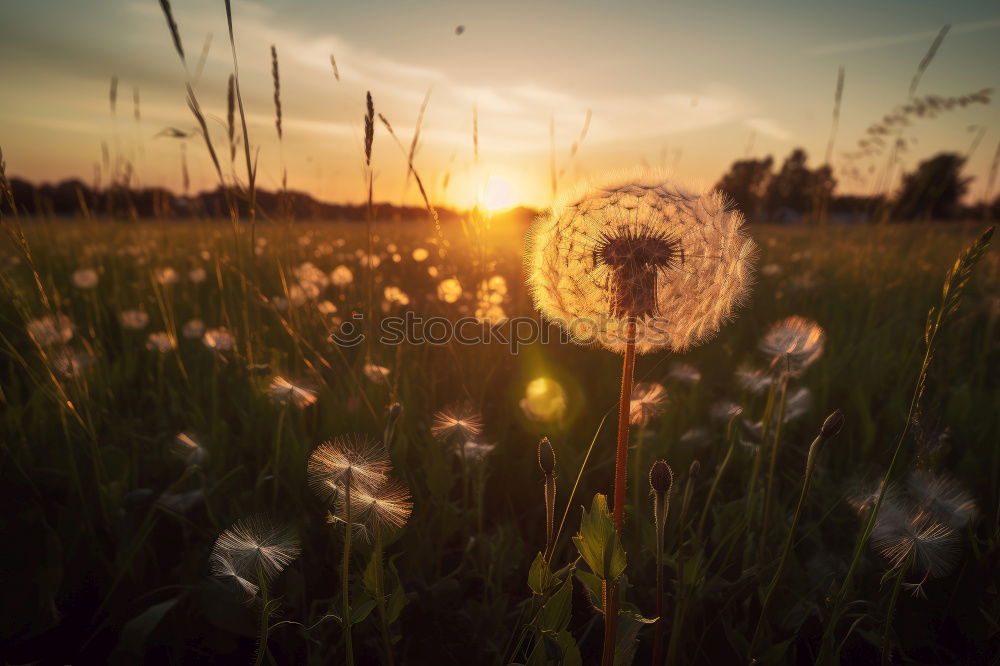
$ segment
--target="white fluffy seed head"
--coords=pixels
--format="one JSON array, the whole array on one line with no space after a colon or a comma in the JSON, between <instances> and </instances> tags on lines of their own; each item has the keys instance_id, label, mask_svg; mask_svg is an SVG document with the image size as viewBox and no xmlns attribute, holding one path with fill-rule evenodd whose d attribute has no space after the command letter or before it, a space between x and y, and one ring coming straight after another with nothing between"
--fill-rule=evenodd
<instances>
[{"instance_id":1,"label":"white fluffy seed head","mask_svg":"<svg viewBox=\"0 0 1000 666\"><path fill-rule=\"evenodd\" d=\"M214 544L210 558L210 568L213 575L233 579L246 593L248 601L252 601L261 586L271 581L300 554L299 540L287 526L276 523L270 516L259 514L237 521L221 533Z\"/></svg>"},{"instance_id":2,"label":"white fluffy seed head","mask_svg":"<svg viewBox=\"0 0 1000 666\"><path fill-rule=\"evenodd\" d=\"M647 174L590 187L567 197L535 221L529 237L526 258L527 281L539 311L563 327L580 344L599 344L618 353L625 349L627 323L632 316L636 321L636 350L642 353L664 348L681 351L709 340L729 320L746 297L753 280L755 245L742 230L743 216L729 206L721 193L691 194L659 175Z\"/></svg>"}]
</instances>

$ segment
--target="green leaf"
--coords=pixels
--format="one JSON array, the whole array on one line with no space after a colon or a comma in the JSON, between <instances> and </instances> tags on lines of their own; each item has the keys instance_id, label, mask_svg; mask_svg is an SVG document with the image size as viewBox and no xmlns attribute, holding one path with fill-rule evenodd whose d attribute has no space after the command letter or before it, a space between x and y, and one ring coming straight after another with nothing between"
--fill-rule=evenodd
<instances>
[{"instance_id":1,"label":"green leaf","mask_svg":"<svg viewBox=\"0 0 1000 666\"><path fill-rule=\"evenodd\" d=\"M374 599L366 599L357 606L352 608L351 611L350 623L353 625L363 622L376 606Z\"/></svg>"},{"instance_id":2,"label":"green leaf","mask_svg":"<svg viewBox=\"0 0 1000 666\"><path fill-rule=\"evenodd\" d=\"M387 622L391 624L396 621L409 600L403 587L393 558L389 563L388 567L394 582L393 589L389 597L386 607L386 612Z\"/></svg>"},{"instance_id":3,"label":"green leaf","mask_svg":"<svg viewBox=\"0 0 1000 666\"><path fill-rule=\"evenodd\" d=\"M576 577L583 585L589 600L594 609L602 613L604 612L603 605L603 597L602 584L599 578L593 574L577 568L575 573Z\"/></svg>"},{"instance_id":4,"label":"green leaf","mask_svg":"<svg viewBox=\"0 0 1000 666\"><path fill-rule=\"evenodd\" d=\"M529 570L528 579L528 584L533 593L537 595L541 595L547 590L551 583L553 578L548 563L546 563L541 552L539 552L533 562Z\"/></svg>"},{"instance_id":5,"label":"green leaf","mask_svg":"<svg viewBox=\"0 0 1000 666\"><path fill-rule=\"evenodd\" d=\"M128 658L129 661L141 661L145 651L145 643L149 636L160 623L164 617L179 601L176 597L151 606L125 624L115 651L119 656Z\"/></svg>"},{"instance_id":6,"label":"green leaf","mask_svg":"<svg viewBox=\"0 0 1000 666\"><path fill-rule=\"evenodd\" d=\"M626 565L626 555L616 532L608 508L606 497L602 494L595 494L590 513L583 509L580 533L573 540L579 552L595 575L605 581L613 581L621 575Z\"/></svg>"},{"instance_id":7,"label":"green leaf","mask_svg":"<svg viewBox=\"0 0 1000 666\"><path fill-rule=\"evenodd\" d=\"M657 620L642 616L635 607L630 604L623 604L618 614L615 651L615 658L614 662L616 666L628 666L632 662L638 643L637 637L640 630L646 625L653 623Z\"/></svg>"},{"instance_id":8,"label":"green leaf","mask_svg":"<svg viewBox=\"0 0 1000 666\"><path fill-rule=\"evenodd\" d=\"M572 579L568 578L545 604L541 611L538 622L543 629L559 632L567 628L570 620L572 607Z\"/></svg>"}]
</instances>

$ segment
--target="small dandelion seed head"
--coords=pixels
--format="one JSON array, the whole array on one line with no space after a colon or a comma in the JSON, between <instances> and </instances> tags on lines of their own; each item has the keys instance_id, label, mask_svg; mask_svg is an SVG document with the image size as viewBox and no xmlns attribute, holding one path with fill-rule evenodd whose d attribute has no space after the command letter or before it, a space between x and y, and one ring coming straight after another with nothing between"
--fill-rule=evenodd
<instances>
[{"instance_id":1,"label":"small dandelion seed head","mask_svg":"<svg viewBox=\"0 0 1000 666\"><path fill-rule=\"evenodd\" d=\"M375 384L388 385L391 372L389 368L369 362L362 367L362 374L370 381Z\"/></svg>"},{"instance_id":2,"label":"small dandelion seed head","mask_svg":"<svg viewBox=\"0 0 1000 666\"><path fill-rule=\"evenodd\" d=\"M652 419L664 411L667 399L667 394L665 389L660 383L650 382L636 384L633 389L630 404L630 414L629 419L631 425L645 425Z\"/></svg>"},{"instance_id":3,"label":"small dandelion seed head","mask_svg":"<svg viewBox=\"0 0 1000 666\"><path fill-rule=\"evenodd\" d=\"M978 514L978 508L972 496L964 490L957 480L945 474L933 474L924 470L911 473L907 480L907 487L910 493L921 509L929 513L936 519L954 529L960 529L974 521Z\"/></svg>"},{"instance_id":4,"label":"small dandelion seed head","mask_svg":"<svg viewBox=\"0 0 1000 666\"><path fill-rule=\"evenodd\" d=\"M766 371L746 365L742 365L735 371L734 376L737 384L743 389L753 394L760 394L768 390L774 384L774 376Z\"/></svg>"},{"instance_id":5,"label":"small dandelion seed head","mask_svg":"<svg viewBox=\"0 0 1000 666\"><path fill-rule=\"evenodd\" d=\"M71 319L62 313L54 315L48 315L28 322L26 327L29 334L39 346L47 347L68 342L73 338L75 327Z\"/></svg>"},{"instance_id":6,"label":"small dandelion seed head","mask_svg":"<svg viewBox=\"0 0 1000 666\"><path fill-rule=\"evenodd\" d=\"M476 439L483 431L483 421L480 413L468 405L457 405L440 411L435 414L431 428L432 435L440 441L450 441L453 437L463 441Z\"/></svg>"},{"instance_id":7,"label":"small dandelion seed head","mask_svg":"<svg viewBox=\"0 0 1000 666\"><path fill-rule=\"evenodd\" d=\"M119 314L119 319L122 327L131 330L140 330L144 328L148 325L150 319L148 314L145 310L139 309L133 309L124 311Z\"/></svg>"},{"instance_id":8,"label":"small dandelion seed head","mask_svg":"<svg viewBox=\"0 0 1000 666\"><path fill-rule=\"evenodd\" d=\"M261 586L270 582L300 554L299 540L288 527L277 523L268 515L258 514L237 521L219 535L213 547L210 558L210 567L213 575L233 578L247 593L248 601L253 599Z\"/></svg>"},{"instance_id":9,"label":"small dandelion seed head","mask_svg":"<svg viewBox=\"0 0 1000 666\"><path fill-rule=\"evenodd\" d=\"M955 530L939 521L930 513L918 507L904 504L895 500L883 501L871 537L871 545L894 567L902 566L909 561L914 569L931 578L936 578L949 574L958 558L958 538Z\"/></svg>"},{"instance_id":10,"label":"small dandelion seed head","mask_svg":"<svg viewBox=\"0 0 1000 666\"><path fill-rule=\"evenodd\" d=\"M268 394L271 400L277 404L286 405L301 409L316 403L317 395L315 391L305 386L294 383L280 376L275 376L271 381L268 390Z\"/></svg>"},{"instance_id":11,"label":"small dandelion seed head","mask_svg":"<svg viewBox=\"0 0 1000 666\"><path fill-rule=\"evenodd\" d=\"M391 466L384 448L380 443L361 435L344 435L319 445L310 455L307 466L307 477L310 488L326 504L332 503L348 484L352 489L363 492L373 492L380 485L385 482Z\"/></svg>"},{"instance_id":12,"label":"small dandelion seed head","mask_svg":"<svg viewBox=\"0 0 1000 666\"><path fill-rule=\"evenodd\" d=\"M176 435L172 441L170 447L170 452L188 465L204 466L208 458L208 451L199 440L197 436L191 433L183 432Z\"/></svg>"},{"instance_id":13,"label":"small dandelion seed head","mask_svg":"<svg viewBox=\"0 0 1000 666\"><path fill-rule=\"evenodd\" d=\"M544 475L548 477L553 475L556 463L556 459L553 446L547 437L543 437L539 442L537 449L538 464Z\"/></svg>"},{"instance_id":14,"label":"small dandelion seed head","mask_svg":"<svg viewBox=\"0 0 1000 666\"><path fill-rule=\"evenodd\" d=\"M481 463L496 447L495 443L486 442L477 440L467 440L463 442L460 448L455 450L456 455L464 456L466 462L475 463Z\"/></svg>"},{"instance_id":15,"label":"small dandelion seed head","mask_svg":"<svg viewBox=\"0 0 1000 666\"><path fill-rule=\"evenodd\" d=\"M235 345L235 339L225 326L205 331L202 340L204 345L211 350L218 352L224 352L231 351Z\"/></svg>"},{"instance_id":16,"label":"small dandelion seed head","mask_svg":"<svg viewBox=\"0 0 1000 666\"><path fill-rule=\"evenodd\" d=\"M663 460L656 460L650 468L649 477L649 483L653 492L662 495L666 495L670 493L673 482L673 473L671 468L667 462Z\"/></svg>"},{"instance_id":17,"label":"small dandelion seed head","mask_svg":"<svg viewBox=\"0 0 1000 666\"><path fill-rule=\"evenodd\" d=\"M359 488L350 492L350 515L348 513L346 493L338 494L335 504L335 510L331 515L339 522L364 527L361 533L365 538L377 532L383 533L403 527L409 519L412 512L412 502L410 492L406 485L394 479L388 479L373 489L367 490Z\"/></svg>"},{"instance_id":18,"label":"small dandelion seed head","mask_svg":"<svg viewBox=\"0 0 1000 666\"><path fill-rule=\"evenodd\" d=\"M742 231L743 217L730 208L720 193L691 194L659 176L647 175L604 184L569 194L533 223L526 260L527 279L537 307L545 316L563 326L580 344L599 344L619 353L625 349L628 322L636 320L635 347L641 353L666 348L681 351L712 338L745 299L753 278L754 244Z\"/></svg>"},{"instance_id":19,"label":"small dandelion seed head","mask_svg":"<svg viewBox=\"0 0 1000 666\"><path fill-rule=\"evenodd\" d=\"M792 316L773 324L758 344L761 351L771 358L772 369L795 376L816 361L823 353L826 336L822 328L815 321L799 316Z\"/></svg>"},{"instance_id":20,"label":"small dandelion seed head","mask_svg":"<svg viewBox=\"0 0 1000 666\"><path fill-rule=\"evenodd\" d=\"M669 374L670 378L677 381L690 384L697 384L701 379L701 372L695 367L689 364L683 363L676 363L671 366Z\"/></svg>"}]
</instances>

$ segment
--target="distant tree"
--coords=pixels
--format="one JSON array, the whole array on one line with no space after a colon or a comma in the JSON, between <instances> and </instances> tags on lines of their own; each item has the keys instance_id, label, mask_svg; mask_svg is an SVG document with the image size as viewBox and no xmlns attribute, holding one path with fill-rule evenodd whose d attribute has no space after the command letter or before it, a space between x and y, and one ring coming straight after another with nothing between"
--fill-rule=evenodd
<instances>
[{"instance_id":1,"label":"distant tree","mask_svg":"<svg viewBox=\"0 0 1000 666\"><path fill-rule=\"evenodd\" d=\"M796 148L785 160L780 169L770 182L764 197L764 208L773 215L781 209L786 208L804 214L812 208L811 184L812 180L812 174L806 165L808 157L806 152L800 148Z\"/></svg>"},{"instance_id":2,"label":"distant tree","mask_svg":"<svg viewBox=\"0 0 1000 666\"><path fill-rule=\"evenodd\" d=\"M972 178L962 178L961 171L965 162L965 158L955 153L940 153L920 163L914 172L904 174L900 190L897 196L893 211L894 218L900 220L931 219L950 219L958 212L961 200L967 190Z\"/></svg>"},{"instance_id":3,"label":"distant tree","mask_svg":"<svg viewBox=\"0 0 1000 666\"><path fill-rule=\"evenodd\" d=\"M769 156L762 159L755 159L737 160L731 165L730 169L717 183L716 188L730 197L741 212L750 220L760 216L765 192L772 178L773 159Z\"/></svg>"}]
</instances>

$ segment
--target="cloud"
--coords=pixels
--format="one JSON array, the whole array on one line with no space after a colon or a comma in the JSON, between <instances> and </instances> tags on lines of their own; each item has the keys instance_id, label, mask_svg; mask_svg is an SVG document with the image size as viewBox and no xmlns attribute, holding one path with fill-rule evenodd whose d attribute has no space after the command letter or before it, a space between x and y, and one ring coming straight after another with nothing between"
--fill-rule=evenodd
<instances>
[{"instance_id":1,"label":"cloud","mask_svg":"<svg viewBox=\"0 0 1000 666\"><path fill-rule=\"evenodd\" d=\"M924 42L928 43L937 36L940 30L929 30L902 34L881 36L855 41L834 43L818 46L806 51L806 55L813 56L823 56L879 49L906 44ZM1000 18L954 24L951 28L950 33L963 34L985 31L1000 28Z\"/></svg>"},{"instance_id":2,"label":"cloud","mask_svg":"<svg viewBox=\"0 0 1000 666\"><path fill-rule=\"evenodd\" d=\"M745 120L744 124L760 134L776 139L784 141L790 141L794 136L773 119L761 117L753 117Z\"/></svg>"}]
</instances>

